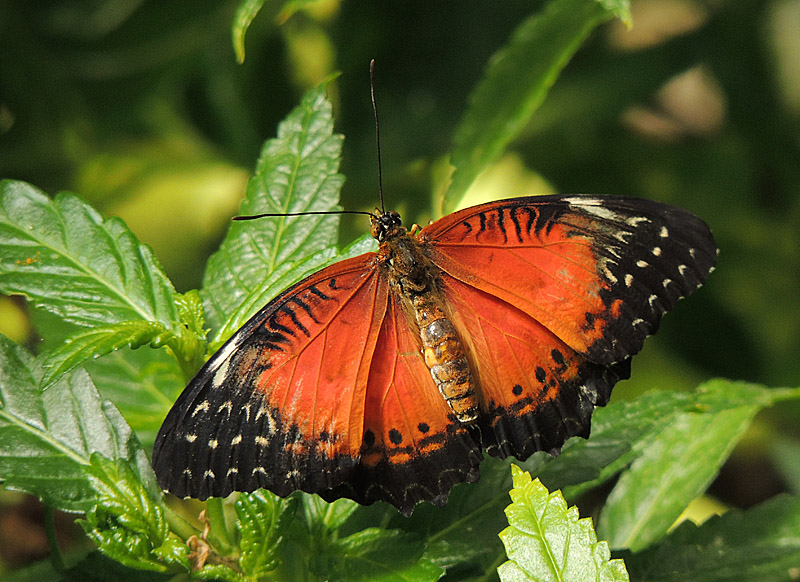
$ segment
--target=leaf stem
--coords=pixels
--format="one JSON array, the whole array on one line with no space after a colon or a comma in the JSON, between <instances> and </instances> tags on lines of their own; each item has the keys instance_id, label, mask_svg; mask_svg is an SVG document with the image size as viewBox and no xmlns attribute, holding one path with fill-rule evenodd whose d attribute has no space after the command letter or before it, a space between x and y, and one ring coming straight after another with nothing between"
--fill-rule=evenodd
<instances>
[{"instance_id":1,"label":"leaf stem","mask_svg":"<svg viewBox=\"0 0 800 582\"><path fill-rule=\"evenodd\" d=\"M57 573L64 573L66 568L60 548L58 544L57 533L55 528L54 513L54 509L47 504L44 509L44 527L47 540L50 551L50 560Z\"/></svg>"},{"instance_id":2,"label":"leaf stem","mask_svg":"<svg viewBox=\"0 0 800 582\"><path fill-rule=\"evenodd\" d=\"M200 532L193 525L177 513L166 504L164 504L163 507L167 521L171 530L185 541L193 535L196 535Z\"/></svg>"},{"instance_id":3,"label":"leaf stem","mask_svg":"<svg viewBox=\"0 0 800 582\"><path fill-rule=\"evenodd\" d=\"M234 541L225 518L223 498L210 498L207 500L206 515L210 527L209 536L214 546L226 553L233 549L234 545Z\"/></svg>"}]
</instances>

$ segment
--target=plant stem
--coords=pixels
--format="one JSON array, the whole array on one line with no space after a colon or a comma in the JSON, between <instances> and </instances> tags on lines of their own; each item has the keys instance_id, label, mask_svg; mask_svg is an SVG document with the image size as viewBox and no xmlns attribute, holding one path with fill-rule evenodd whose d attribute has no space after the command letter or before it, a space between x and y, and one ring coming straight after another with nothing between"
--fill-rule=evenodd
<instances>
[{"instance_id":1,"label":"plant stem","mask_svg":"<svg viewBox=\"0 0 800 582\"><path fill-rule=\"evenodd\" d=\"M50 559L55 570L59 573L65 572L66 568L58 543L57 535L55 527L54 515L54 511L52 507L47 504L44 511L44 527L50 551Z\"/></svg>"},{"instance_id":2,"label":"plant stem","mask_svg":"<svg viewBox=\"0 0 800 582\"><path fill-rule=\"evenodd\" d=\"M231 533L229 532L227 522L225 518L223 500L222 498L210 498L207 500L206 513L206 517L210 527L209 538L211 538L212 544L220 550L226 552L232 550L234 543Z\"/></svg>"}]
</instances>

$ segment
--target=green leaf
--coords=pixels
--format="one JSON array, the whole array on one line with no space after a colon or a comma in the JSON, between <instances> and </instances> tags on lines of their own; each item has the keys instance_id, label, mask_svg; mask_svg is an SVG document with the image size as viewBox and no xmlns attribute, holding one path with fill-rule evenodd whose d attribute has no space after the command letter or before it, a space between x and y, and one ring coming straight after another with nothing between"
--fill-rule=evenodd
<instances>
[{"instance_id":1,"label":"green leaf","mask_svg":"<svg viewBox=\"0 0 800 582\"><path fill-rule=\"evenodd\" d=\"M350 582L406 582L410 580L421 582L439 580L445 571L423 555L424 543L416 536L397 530L388 530L376 528L369 528L333 543L324 554L312 558L312 570L331 582L342 580Z\"/></svg>"},{"instance_id":2,"label":"green leaf","mask_svg":"<svg viewBox=\"0 0 800 582\"><path fill-rule=\"evenodd\" d=\"M563 489L566 497L571 499L590 489L608 481L632 463L649 443L677 417L696 406L697 395L691 393L664 391L653 391L644 394L631 401L616 401L605 407L596 409L593 414L590 439L574 437L565 444L560 455L555 458L540 454L521 464L549 487Z\"/></svg>"},{"instance_id":3,"label":"green leaf","mask_svg":"<svg viewBox=\"0 0 800 582\"><path fill-rule=\"evenodd\" d=\"M719 517L712 517L700 526L686 521L653 548L634 554L626 554L626 561L635 580L643 582L736 582L744 580L763 582L786 582L798 579L800 560L800 499L796 497L778 496L746 511L731 511Z\"/></svg>"},{"instance_id":4,"label":"green leaf","mask_svg":"<svg viewBox=\"0 0 800 582\"><path fill-rule=\"evenodd\" d=\"M138 321L127 321L111 325L96 327L74 334L58 348L50 352L43 363L44 373L42 381L44 386L49 385L58 377L87 361L127 346L137 348L154 340L166 330L161 323L140 320Z\"/></svg>"},{"instance_id":5,"label":"green leaf","mask_svg":"<svg viewBox=\"0 0 800 582\"><path fill-rule=\"evenodd\" d=\"M164 571L172 564L178 564L189 570L188 547L176 537L169 537L169 529L160 503L161 493L145 487L129 463L123 459L110 460L96 453L91 455L91 463L88 469L89 481L97 496L97 504L86 513L86 520L79 520L87 535L103 553L125 565L145 570Z\"/></svg>"},{"instance_id":6,"label":"green leaf","mask_svg":"<svg viewBox=\"0 0 800 582\"><path fill-rule=\"evenodd\" d=\"M71 323L84 327L94 327L134 320L156 322L177 333L178 317L173 299L174 290L149 247L139 242L123 222L116 218L104 219L96 211L72 194L60 192L53 201L36 188L26 183L7 180L0 182L0 293L24 295L36 306L44 309Z\"/></svg>"},{"instance_id":7,"label":"green leaf","mask_svg":"<svg viewBox=\"0 0 800 582\"><path fill-rule=\"evenodd\" d=\"M609 497L598 522L598 531L614 547L625 547L638 552L663 536L692 499L702 494L714 478L756 413L774 401L775 393L763 387L743 383L715 380L698 387L694 409L678 415L667 427L655 434L629 469L622 474Z\"/></svg>"},{"instance_id":8,"label":"green leaf","mask_svg":"<svg viewBox=\"0 0 800 582\"><path fill-rule=\"evenodd\" d=\"M443 208L446 213L453 211L478 174L498 158L507 146L522 130L533 113L540 105L563 68L590 32L601 23L616 16L629 20L628 1L566 0L553 0L547 4L543 11L528 18L517 28L508 44L494 55L483 79L473 92L468 107L455 133L451 162L455 169L450 186L445 195Z\"/></svg>"},{"instance_id":9,"label":"green leaf","mask_svg":"<svg viewBox=\"0 0 800 582\"><path fill-rule=\"evenodd\" d=\"M204 277L203 296L208 320L215 333L212 347L217 347L272 297L291 284L335 258L339 216L284 216L263 218L255 221L233 222L220 248L210 259ZM306 212L338 210L338 196L344 178L337 173L343 136L333 134L332 107L325 96L326 82L306 94L301 102L279 126L278 137L266 142L241 207L241 214Z\"/></svg>"},{"instance_id":10,"label":"green leaf","mask_svg":"<svg viewBox=\"0 0 800 582\"><path fill-rule=\"evenodd\" d=\"M202 354L193 319L183 322L181 314L188 316L189 309L177 309L174 289L149 247L139 242L123 222L115 218L106 219L74 195L60 192L53 201L29 184L7 180L0 182L0 293L25 295L35 308L46 311L62 320L64 332L71 325L90 330L69 333L67 342L56 349L48 363L49 370L41 380L46 383L84 361L127 345L135 346L152 341L155 345L168 344L183 365L195 369Z\"/></svg>"},{"instance_id":11,"label":"green leaf","mask_svg":"<svg viewBox=\"0 0 800 582\"><path fill-rule=\"evenodd\" d=\"M501 581L572 582L582 582L587 580L608 581L629 581L624 562L618 559L611 560L607 542L598 542L590 518L579 519L579 513L576 507L568 508L560 492L550 493L538 479L532 480L529 474L512 465L514 487L511 492L512 503L506 510L509 526L499 534L506 549L509 560L497 568Z\"/></svg>"},{"instance_id":12,"label":"green leaf","mask_svg":"<svg viewBox=\"0 0 800 582\"><path fill-rule=\"evenodd\" d=\"M39 389L40 371L33 357L23 349L0 335L0 476L7 488L25 491L39 497L53 507L70 511L88 511L97 501L97 495L90 482L87 472L91 454L96 453L110 459L125 459L131 462L139 478L152 495L160 495L149 461L123 418L110 402L102 402L88 374L80 369L60 378L45 391Z\"/></svg>"},{"instance_id":13,"label":"green leaf","mask_svg":"<svg viewBox=\"0 0 800 582\"><path fill-rule=\"evenodd\" d=\"M185 382L181 371L174 358L162 350L140 349L133 351L122 351L114 352L94 361L88 362L85 366L102 398L112 401L136 434L146 451L151 448L158 430L167 412L185 386Z\"/></svg>"},{"instance_id":14,"label":"green leaf","mask_svg":"<svg viewBox=\"0 0 800 582\"><path fill-rule=\"evenodd\" d=\"M239 545L241 553L239 564L244 574L250 578L257 579L274 570L280 563L281 548L288 526L294 516L298 498L282 499L263 489L247 495L240 495L234 505L238 520L236 525L240 535Z\"/></svg>"},{"instance_id":15,"label":"green leaf","mask_svg":"<svg viewBox=\"0 0 800 582\"><path fill-rule=\"evenodd\" d=\"M255 17L261 9L264 4L265 0L244 0L237 8L232 27L232 35L233 45L237 60L240 64L244 62L245 58L245 48L244 43L247 30Z\"/></svg>"}]
</instances>

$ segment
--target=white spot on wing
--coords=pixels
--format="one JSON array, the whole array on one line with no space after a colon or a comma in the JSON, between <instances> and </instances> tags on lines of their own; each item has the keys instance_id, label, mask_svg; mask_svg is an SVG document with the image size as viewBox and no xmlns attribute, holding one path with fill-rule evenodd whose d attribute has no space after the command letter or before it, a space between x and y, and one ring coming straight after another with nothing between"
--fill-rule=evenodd
<instances>
[{"instance_id":1,"label":"white spot on wing","mask_svg":"<svg viewBox=\"0 0 800 582\"><path fill-rule=\"evenodd\" d=\"M224 402L218 409L217 413L221 413L221 412L226 410L229 417L232 411L232 403L229 399L229 401Z\"/></svg>"},{"instance_id":2,"label":"white spot on wing","mask_svg":"<svg viewBox=\"0 0 800 582\"><path fill-rule=\"evenodd\" d=\"M636 266L640 268L645 268L649 266L649 265L650 264L643 260L639 260L636 262Z\"/></svg>"},{"instance_id":3,"label":"white spot on wing","mask_svg":"<svg viewBox=\"0 0 800 582\"><path fill-rule=\"evenodd\" d=\"M255 436L255 441L259 446L263 446L265 447L269 445L269 439L266 438L260 435Z\"/></svg>"},{"instance_id":4,"label":"white spot on wing","mask_svg":"<svg viewBox=\"0 0 800 582\"><path fill-rule=\"evenodd\" d=\"M576 197L565 199L570 205L579 209L588 214L607 220L618 220L618 215L614 211L606 207L601 199L593 198L581 198Z\"/></svg>"},{"instance_id":5,"label":"white spot on wing","mask_svg":"<svg viewBox=\"0 0 800 582\"><path fill-rule=\"evenodd\" d=\"M635 216L627 218L626 223L631 226L636 227L641 223L649 223L651 220L645 217L640 217Z\"/></svg>"},{"instance_id":6,"label":"white spot on wing","mask_svg":"<svg viewBox=\"0 0 800 582\"><path fill-rule=\"evenodd\" d=\"M211 439L208 444L209 448L214 449L216 449L218 445L218 441L215 439Z\"/></svg>"},{"instance_id":7,"label":"white spot on wing","mask_svg":"<svg viewBox=\"0 0 800 582\"><path fill-rule=\"evenodd\" d=\"M195 434L186 434L185 436L185 440L190 443L194 443L197 439L197 435Z\"/></svg>"},{"instance_id":8,"label":"white spot on wing","mask_svg":"<svg viewBox=\"0 0 800 582\"><path fill-rule=\"evenodd\" d=\"M216 477L215 476L214 472L210 470L206 470L204 473L203 477L206 478L214 479Z\"/></svg>"},{"instance_id":9,"label":"white spot on wing","mask_svg":"<svg viewBox=\"0 0 800 582\"><path fill-rule=\"evenodd\" d=\"M661 255L661 248L657 246L652 249L652 254L657 257Z\"/></svg>"},{"instance_id":10,"label":"white spot on wing","mask_svg":"<svg viewBox=\"0 0 800 582\"><path fill-rule=\"evenodd\" d=\"M229 359L224 360L215 373L213 377L212 384L213 388L218 388L222 386L227 378L227 374L230 363Z\"/></svg>"},{"instance_id":11,"label":"white spot on wing","mask_svg":"<svg viewBox=\"0 0 800 582\"><path fill-rule=\"evenodd\" d=\"M238 469L234 467L232 467L228 469L226 476L230 477L232 475L238 474Z\"/></svg>"},{"instance_id":12,"label":"white spot on wing","mask_svg":"<svg viewBox=\"0 0 800 582\"><path fill-rule=\"evenodd\" d=\"M200 412L207 412L209 409L209 405L210 407L208 400L204 400L203 402L197 405L191 415L191 417L197 416L196 415Z\"/></svg>"},{"instance_id":13,"label":"white spot on wing","mask_svg":"<svg viewBox=\"0 0 800 582\"><path fill-rule=\"evenodd\" d=\"M666 238L670 235L666 226L662 226L659 235L662 238Z\"/></svg>"},{"instance_id":14,"label":"white spot on wing","mask_svg":"<svg viewBox=\"0 0 800 582\"><path fill-rule=\"evenodd\" d=\"M632 284L634 279L632 274L626 274L624 279L626 287L631 287Z\"/></svg>"},{"instance_id":15,"label":"white spot on wing","mask_svg":"<svg viewBox=\"0 0 800 582\"><path fill-rule=\"evenodd\" d=\"M231 446L234 446L240 444L242 441L242 435L240 434L236 436L231 440Z\"/></svg>"},{"instance_id":16,"label":"white spot on wing","mask_svg":"<svg viewBox=\"0 0 800 582\"><path fill-rule=\"evenodd\" d=\"M615 284L619 281L616 277L610 270L607 266L603 265L602 269L607 279L610 283Z\"/></svg>"}]
</instances>

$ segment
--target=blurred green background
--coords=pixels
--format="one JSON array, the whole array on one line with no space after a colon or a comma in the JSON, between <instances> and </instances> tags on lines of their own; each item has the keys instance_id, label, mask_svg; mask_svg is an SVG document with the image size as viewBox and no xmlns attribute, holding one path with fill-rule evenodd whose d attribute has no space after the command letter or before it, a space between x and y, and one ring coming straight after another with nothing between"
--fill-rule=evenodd
<instances>
[{"instance_id":1,"label":"blurred green background","mask_svg":"<svg viewBox=\"0 0 800 582\"><path fill-rule=\"evenodd\" d=\"M342 204L347 209L371 209L377 202L377 171L367 63L376 58L386 204L402 211L408 224L436 217L435 203L455 128L488 61L525 17L542 6L542 2L465 3L408 1L399 3L323 1L265 5L246 34L246 61L237 65L230 33L238 2L153 0L70 0L26 2L0 1L0 177L26 180L50 193L71 189L106 214L122 217L140 238L152 245L180 292L199 286L206 256L214 250L238 204L262 144L305 91L336 71L342 74L330 87L339 132L345 134ZM654 388L687 389L716 375L779 386L800 385L800 3L796 0L642 0L633 4L633 29L615 22L598 28L567 67L521 137L495 166L483 174L470 195L484 199L552 192L618 194L652 198L686 207L709 221L721 250L717 271L702 291L678 307L634 362L633 379L617 388L616 398ZM711 491L725 503L746 507L783 489L800 493L799 409L785 406L761 415ZM35 502L0 491L0 573L47 553ZM0 332L36 347L21 300L0 297ZM364 220L344 218L343 244L366 231Z\"/></svg>"}]
</instances>

